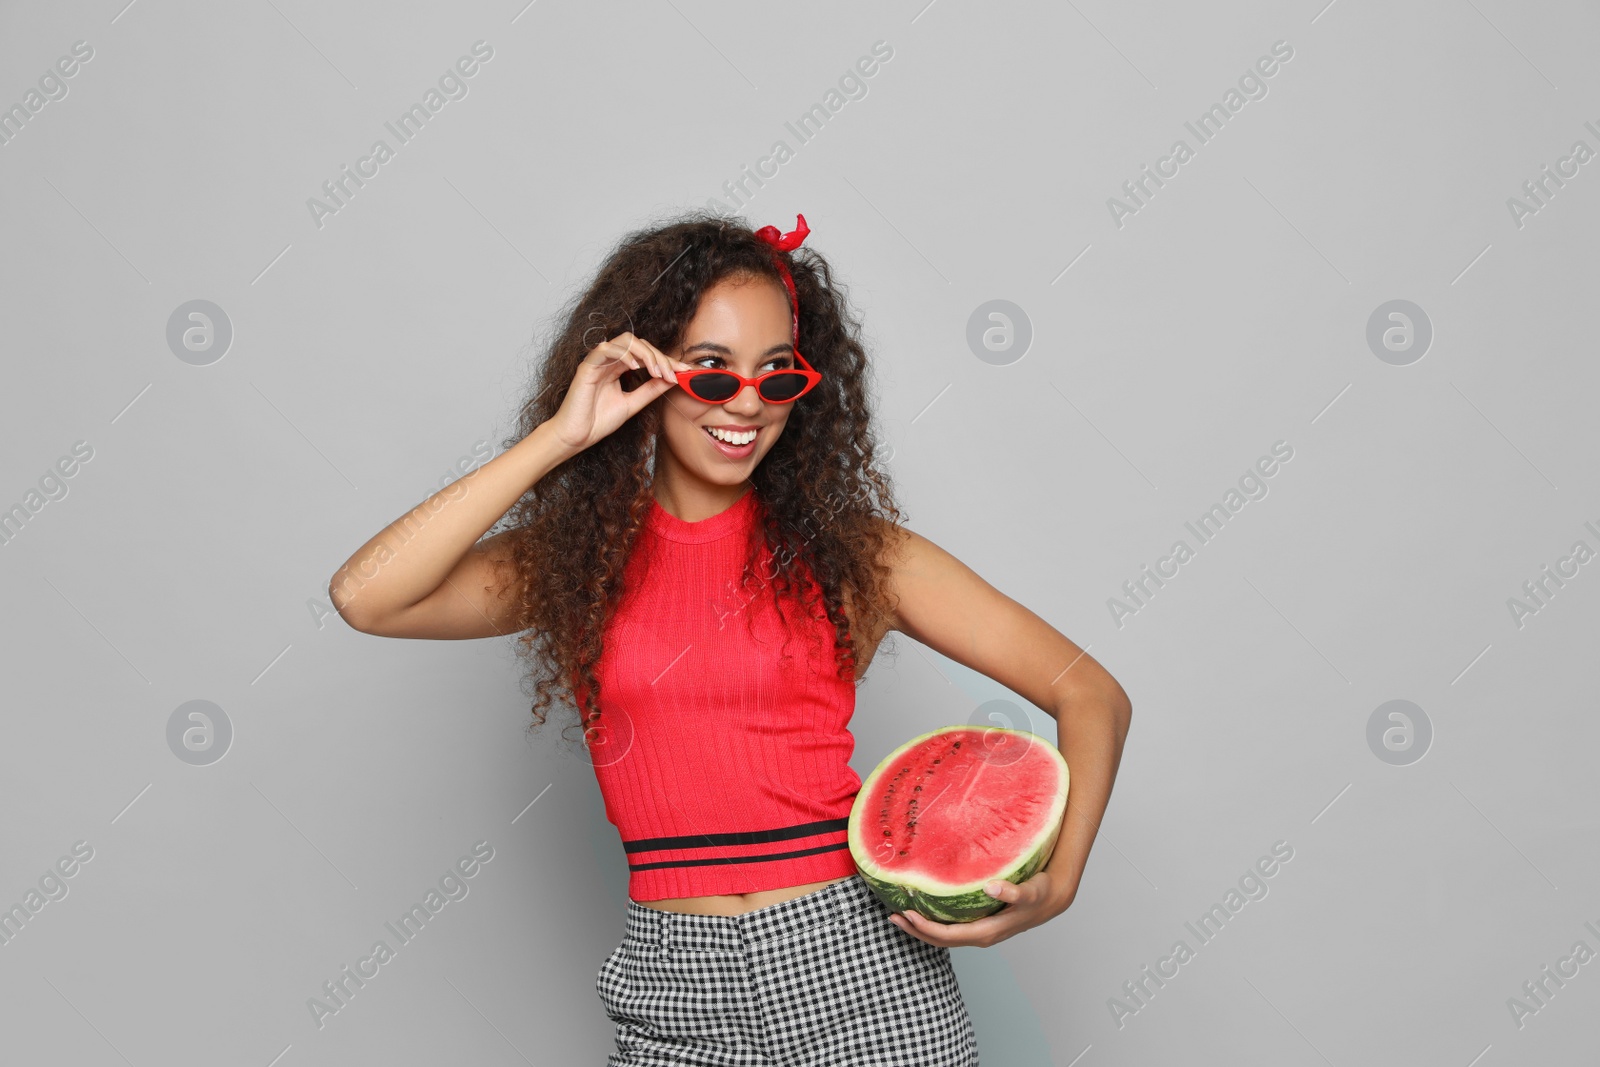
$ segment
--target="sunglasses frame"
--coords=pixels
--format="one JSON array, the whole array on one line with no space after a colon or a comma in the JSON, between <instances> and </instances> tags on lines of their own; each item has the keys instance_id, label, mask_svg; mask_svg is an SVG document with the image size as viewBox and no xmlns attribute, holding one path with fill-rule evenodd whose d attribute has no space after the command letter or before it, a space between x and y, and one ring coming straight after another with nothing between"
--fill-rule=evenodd
<instances>
[{"instance_id":1,"label":"sunglasses frame","mask_svg":"<svg viewBox=\"0 0 1600 1067\"><path fill-rule=\"evenodd\" d=\"M697 368L691 371L678 370L674 372L679 384L690 397L698 402L712 404L725 404L737 398L747 386L756 386L758 398L765 404L787 404L792 403L808 393L818 385L822 377L796 348L794 354L800 366L776 369L753 378L746 377L730 369L722 368ZM721 400L708 400L698 395L685 384L684 380L704 374L729 375L739 380L739 386L728 398ZM784 400L770 400L762 394L759 385L762 380L779 374L802 374L806 379L806 385L794 396Z\"/></svg>"}]
</instances>

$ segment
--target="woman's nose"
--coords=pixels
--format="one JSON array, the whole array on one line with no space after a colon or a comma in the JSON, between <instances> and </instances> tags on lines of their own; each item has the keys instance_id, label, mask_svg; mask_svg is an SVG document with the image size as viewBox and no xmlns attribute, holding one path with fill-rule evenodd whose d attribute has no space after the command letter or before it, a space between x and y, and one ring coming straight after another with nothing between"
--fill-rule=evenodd
<instances>
[{"instance_id":1,"label":"woman's nose","mask_svg":"<svg viewBox=\"0 0 1600 1067\"><path fill-rule=\"evenodd\" d=\"M756 386L752 385L747 385L742 387L739 393L724 406L728 408L751 414L758 412L764 403Z\"/></svg>"}]
</instances>

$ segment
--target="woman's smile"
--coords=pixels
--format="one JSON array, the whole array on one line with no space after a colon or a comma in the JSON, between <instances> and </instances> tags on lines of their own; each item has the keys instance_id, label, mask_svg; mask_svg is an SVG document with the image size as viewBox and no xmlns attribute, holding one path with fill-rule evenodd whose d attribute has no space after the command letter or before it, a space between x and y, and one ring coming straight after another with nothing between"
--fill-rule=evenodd
<instances>
[{"instance_id":1,"label":"woman's smile","mask_svg":"<svg viewBox=\"0 0 1600 1067\"><path fill-rule=\"evenodd\" d=\"M703 426L702 428L714 447L725 456L734 459L746 458L753 453L759 432L758 426L721 425L719 426Z\"/></svg>"}]
</instances>

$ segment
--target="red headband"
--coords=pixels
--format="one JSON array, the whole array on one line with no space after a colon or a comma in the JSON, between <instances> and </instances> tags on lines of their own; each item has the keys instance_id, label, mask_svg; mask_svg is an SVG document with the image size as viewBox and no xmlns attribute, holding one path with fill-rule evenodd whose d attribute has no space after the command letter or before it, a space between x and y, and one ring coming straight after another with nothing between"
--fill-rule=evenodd
<instances>
[{"instance_id":1,"label":"red headband","mask_svg":"<svg viewBox=\"0 0 1600 1067\"><path fill-rule=\"evenodd\" d=\"M798 301L792 277L785 263L777 253L791 251L800 246L810 231L802 215L797 214L797 227L788 233L782 235L775 226L768 225L754 231L756 236L772 246L774 263L778 269L790 298L793 314L793 337L798 347Z\"/></svg>"}]
</instances>

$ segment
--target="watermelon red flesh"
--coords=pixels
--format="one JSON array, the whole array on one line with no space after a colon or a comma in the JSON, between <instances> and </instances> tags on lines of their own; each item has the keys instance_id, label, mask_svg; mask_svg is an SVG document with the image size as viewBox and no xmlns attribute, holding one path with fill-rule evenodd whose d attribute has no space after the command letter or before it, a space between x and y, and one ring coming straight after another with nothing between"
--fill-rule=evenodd
<instances>
[{"instance_id":1,"label":"watermelon red flesh","mask_svg":"<svg viewBox=\"0 0 1600 1067\"><path fill-rule=\"evenodd\" d=\"M1031 733L995 727L953 726L916 737L887 756L859 790L849 821L849 845L861 875L893 911L916 910L941 922L969 921L997 911L1003 904L983 891L990 880L1024 881L1044 866L1053 850L1064 813L1069 780L1067 765L1055 746Z\"/></svg>"}]
</instances>

